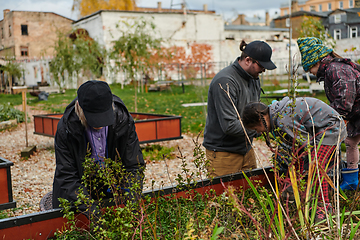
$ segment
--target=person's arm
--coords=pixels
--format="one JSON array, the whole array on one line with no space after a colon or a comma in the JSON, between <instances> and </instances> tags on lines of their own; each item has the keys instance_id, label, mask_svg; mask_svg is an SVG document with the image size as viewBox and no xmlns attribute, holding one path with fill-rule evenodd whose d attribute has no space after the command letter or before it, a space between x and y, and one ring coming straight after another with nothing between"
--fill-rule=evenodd
<instances>
[{"instance_id":1,"label":"person's arm","mask_svg":"<svg viewBox=\"0 0 360 240\"><path fill-rule=\"evenodd\" d=\"M53 190L58 192L55 194L61 198L65 198L71 202L77 201L79 188L82 188L84 194L90 197L90 195L87 190L82 183L81 178L79 175L79 167L81 167L81 163L79 159L78 160L74 159L76 158L71 152L68 145L69 143L66 137L66 134L56 134L55 139L55 146L56 168L56 173L54 178L56 178L56 185L58 189ZM84 213L87 209L87 205L83 204L79 206L79 210ZM91 207L92 210L95 210L95 207Z\"/></svg>"},{"instance_id":2,"label":"person's arm","mask_svg":"<svg viewBox=\"0 0 360 240\"><path fill-rule=\"evenodd\" d=\"M223 89L218 85L218 86L213 85L213 89L214 103L216 111L217 117L219 120L222 130L225 134L242 137L245 137L245 130L249 136L253 138L257 131L251 130L246 130L242 126L238 118L237 112L231 102L232 101L236 105L238 97L236 92L236 88L231 80L223 79L221 85ZM229 93L231 98L231 101L224 90L228 91L227 90L227 82L229 86ZM242 110L243 109L238 109L240 115Z\"/></svg>"},{"instance_id":3,"label":"person's arm","mask_svg":"<svg viewBox=\"0 0 360 240\"><path fill-rule=\"evenodd\" d=\"M328 72L328 78L335 78L332 82L331 92L335 97L334 101L330 103L330 106L336 110L341 115L346 119L349 114L352 110L357 93L356 85L357 77L350 66L344 65L346 68L339 72L336 67L331 67Z\"/></svg>"},{"instance_id":4,"label":"person's arm","mask_svg":"<svg viewBox=\"0 0 360 240\"><path fill-rule=\"evenodd\" d=\"M133 202L139 200L141 196L143 185L144 174L145 164L139 142L137 134L135 130L135 124L133 120L129 119L130 124L128 129L125 155L122 159L126 172L127 170L127 175L123 180L124 186L124 190L129 192L128 200L133 201Z\"/></svg>"}]
</instances>

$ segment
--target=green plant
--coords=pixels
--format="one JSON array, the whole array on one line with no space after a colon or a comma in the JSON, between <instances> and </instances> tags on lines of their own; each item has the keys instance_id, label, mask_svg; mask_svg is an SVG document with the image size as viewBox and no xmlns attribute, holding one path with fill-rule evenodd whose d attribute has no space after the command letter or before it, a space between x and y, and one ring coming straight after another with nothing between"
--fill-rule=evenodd
<instances>
[{"instance_id":1,"label":"green plant","mask_svg":"<svg viewBox=\"0 0 360 240\"><path fill-rule=\"evenodd\" d=\"M326 30L321 20L315 17L307 16L305 16L302 21L300 30L299 37L316 37L320 39L324 42L328 44L333 48L335 47L336 43L335 41L331 36Z\"/></svg>"},{"instance_id":2,"label":"green plant","mask_svg":"<svg viewBox=\"0 0 360 240\"><path fill-rule=\"evenodd\" d=\"M232 218L231 206L223 203L227 200L222 196L217 196L211 191L206 195L195 194L191 191L191 187L185 191L186 197L182 197L178 198L173 195L153 198L145 197L143 201L130 202L129 193L135 190L140 186L132 185L136 189L130 188L129 192L122 192L119 187L123 184L119 179L129 179L126 172L123 171L121 164L116 161L112 161L105 159L106 168L101 167L90 159L86 159L84 163L84 172L83 183L88 192L95 198L91 199L85 195L83 189L79 189L78 199L75 203L71 204L66 200L61 200L64 215L68 220L68 224L61 230L56 233L56 239L168 239L194 239L208 237L212 239L218 239L220 234L225 234L229 235L233 228L232 222L228 223L228 233L223 233L226 227L217 227ZM73 209L85 204L87 207L83 213L90 216L90 228L86 230L77 227L77 219ZM99 191L102 186L111 189L115 197L109 201L114 204L114 207L106 207L101 204L105 201L102 191ZM100 208L93 208L94 204ZM222 212L225 214L218 214Z\"/></svg>"},{"instance_id":3,"label":"green plant","mask_svg":"<svg viewBox=\"0 0 360 240\"><path fill-rule=\"evenodd\" d=\"M165 156L170 159L175 157L171 154L174 150L174 148L172 147L170 148L162 146L158 144L149 144L142 148L142 151L144 159L149 160L160 160L164 158L164 156Z\"/></svg>"},{"instance_id":4,"label":"green plant","mask_svg":"<svg viewBox=\"0 0 360 240\"><path fill-rule=\"evenodd\" d=\"M104 59L106 55L105 49L99 45L96 41L90 38L85 30L73 30L70 35L59 32L57 41L54 47L56 54L52 60L50 66L50 71L53 75L55 81L62 90L66 83L66 74L67 74L70 82L74 81L72 77L74 72L78 76L82 70L86 76L91 79L101 77L101 70L104 65Z\"/></svg>"},{"instance_id":5,"label":"green plant","mask_svg":"<svg viewBox=\"0 0 360 240\"><path fill-rule=\"evenodd\" d=\"M0 65L0 70L7 73L8 75L8 83L9 87L12 87L13 83L12 82L12 77L15 77L20 78L22 74L23 69L21 65L21 64L16 62L14 57L5 57L5 60L6 64L2 65ZM2 87L2 82L1 84L1 89Z\"/></svg>"},{"instance_id":6,"label":"green plant","mask_svg":"<svg viewBox=\"0 0 360 240\"><path fill-rule=\"evenodd\" d=\"M219 235L223 232L224 228L225 227L219 227L218 229L218 225L216 225L213 231L213 235L212 235L210 240L216 240L218 239L218 235Z\"/></svg>"},{"instance_id":7,"label":"green plant","mask_svg":"<svg viewBox=\"0 0 360 240\"><path fill-rule=\"evenodd\" d=\"M155 32L155 25L150 21L141 18L141 19L130 22L132 20L119 22L116 27L120 30L122 35L120 38L113 42L114 46L109 58L115 60L116 68L113 70L122 70L125 72L129 79L133 81L134 87L135 98L134 100L135 112L137 112L137 81L135 77L137 73L144 72L150 67L150 57L154 51L160 49L160 45L161 39L156 38L149 34L149 32ZM125 28L125 30L121 29Z\"/></svg>"},{"instance_id":8,"label":"green plant","mask_svg":"<svg viewBox=\"0 0 360 240\"><path fill-rule=\"evenodd\" d=\"M9 217L8 213L7 212L2 210L1 212L0 210L0 219L4 219Z\"/></svg>"},{"instance_id":9,"label":"green plant","mask_svg":"<svg viewBox=\"0 0 360 240\"><path fill-rule=\"evenodd\" d=\"M271 130L271 134L267 132L267 136L272 136L274 142L266 141L275 154L274 169L275 183L269 182L271 189L269 195L266 190L262 196L245 174L245 177L249 185L256 196L258 201L262 208L266 221L261 222L243 206L242 202L235 196L231 187L226 190L231 197L232 203L239 214L244 213L249 216L256 227L257 232L259 236L267 238L274 234L274 239L283 239L289 237L293 237L297 239L304 238L322 238L330 236L331 239L340 239L345 235L346 239L347 233L343 234L344 211L340 220L339 205L339 196L343 197L335 187L331 179L328 177L327 172L330 162L330 160L324 168L317 156L323 141L325 134L319 135L320 140L315 140L315 126L314 121L309 109L311 109L305 100L306 106L309 112L310 119L309 121L312 125L312 132L305 135L300 132L305 130L305 126L302 130L300 124L291 126L286 126L291 129L293 135L289 136L279 127ZM289 175L289 179L296 205L295 213L297 218L291 219L289 211L284 209L284 204L289 204L285 201L281 201L278 183L284 183L283 175L279 175L276 163L282 161L286 162L287 167L286 171ZM322 184L324 180L335 190L334 193L337 198L334 198L335 214L335 224L333 224L331 216L331 211L326 210L329 205L329 199L325 198L324 190ZM296 78L294 88L289 91L290 98L294 100L288 107L287 111L282 116L279 111L277 118L282 118L285 116L291 118L295 118L296 114L295 110L296 84ZM333 158L338 160L338 149L334 146L340 146L340 135L332 147L327 146L321 150L327 152L325 157L321 155L321 161L329 160ZM320 223L315 223L314 219L320 205L324 206L326 219L327 230L319 230L316 228ZM306 173L296 170L296 166L303 161L308 154L309 168ZM354 236L358 227L357 223L355 227L351 226L350 232L350 236ZM229 94L229 86L226 90L220 86L233 104ZM240 123L244 127L240 116L233 103L235 111L237 112ZM351 217L353 208L351 208L349 214L348 222L353 220L349 218ZM286 236L285 226L290 229ZM278 155L285 160L278 161ZM278 204L276 208L273 203ZM282 220L284 215L286 221ZM302 231L295 231L299 228ZM335 228L331 227L336 224ZM275 199L271 197L275 195Z\"/></svg>"},{"instance_id":10,"label":"green plant","mask_svg":"<svg viewBox=\"0 0 360 240\"><path fill-rule=\"evenodd\" d=\"M12 119L16 119L18 123L24 122L25 120L25 113L21 111L14 108L12 104L8 102L7 104L0 104L0 122L3 121L11 120Z\"/></svg>"}]
</instances>

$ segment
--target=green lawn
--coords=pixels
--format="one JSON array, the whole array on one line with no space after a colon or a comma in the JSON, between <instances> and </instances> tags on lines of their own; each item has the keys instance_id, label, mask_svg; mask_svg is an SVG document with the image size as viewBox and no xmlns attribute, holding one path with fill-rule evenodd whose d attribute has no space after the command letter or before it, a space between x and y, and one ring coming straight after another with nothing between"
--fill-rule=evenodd
<instances>
[{"instance_id":1,"label":"green lawn","mask_svg":"<svg viewBox=\"0 0 360 240\"><path fill-rule=\"evenodd\" d=\"M187 103L206 102L208 87L194 86L184 86L184 92L182 86L171 86L171 90L168 90L159 92L137 93L137 112L158 114L175 115L179 115L183 117L181 121L183 133L190 132L196 134L203 130L206 116L206 106L190 107L184 107L180 104ZM47 101L39 101L37 97L33 97L28 92L27 96L28 100L28 105L40 109L49 111L49 113L62 113L66 107L76 96L76 89L69 89L63 94L50 94ZM113 93L121 98L131 113L135 111L134 104L135 94L133 86L125 86L123 90L119 84L114 84L110 86ZM14 105L20 105L22 102L21 94L11 95L0 94L0 104L10 102Z\"/></svg>"},{"instance_id":2,"label":"green lawn","mask_svg":"<svg viewBox=\"0 0 360 240\"><path fill-rule=\"evenodd\" d=\"M177 115L182 116L182 132L197 134L204 129L206 117L206 106L184 107L181 104L188 103L207 102L207 96L208 86L200 86L186 85L184 89L180 86L173 85L170 90L163 91L159 92L137 93L138 98L137 101L138 112L158 114ZM69 89L63 94L50 94L47 101L39 101L37 97L33 97L28 92L27 96L28 100L28 105L35 107L38 109L46 110L50 113L62 113L66 107L76 96L76 89ZM134 112L134 96L135 94L133 86L125 86L123 90L119 84L114 84L110 86L114 94L120 97L128 108L130 112ZM0 104L10 102L14 105L20 105L22 102L21 94L11 95L0 94ZM324 92L316 93L316 97L327 102ZM262 99L265 103L270 104L273 99ZM301 96L311 96L310 92L306 94L301 93ZM268 91L272 87L264 87L264 91ZM286 97L286 94L281 95Z\"/></svg>"}]
</instances>

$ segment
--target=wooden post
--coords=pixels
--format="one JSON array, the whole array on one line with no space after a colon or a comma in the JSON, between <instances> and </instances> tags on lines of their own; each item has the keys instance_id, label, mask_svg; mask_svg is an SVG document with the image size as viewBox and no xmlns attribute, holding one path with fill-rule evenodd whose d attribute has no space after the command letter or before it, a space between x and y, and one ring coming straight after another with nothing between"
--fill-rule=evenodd
<instances>
[{"instance_id":1,"label":"wooden post","mask_svg":"<svg viewBox=\"0 0 360 240\"><path fill-rule=\"evenodd\" d=\"M25 129L26 143L26 147L28 147L28 138L27 123L27 101L26 92L28 91L22 91L23 108L25 115Z\"/></svg>"},{"instance_id":2,"label":"wooden post","mask_svg":"<svg viewBox=\"0 0 360 240\"><path fill-rule=\"evenodd\" d=\"M12 76L10 73L8 77L9 77L9 94L12 94Z\"/></svg>"},{"instance_id":3,"label":"wooden post","mask_svg":"<svg viewBox=\"0 0 360 240\"><path fill-rule=\"evenodd\" d=\"M4 73L3 71L0 77L0 93L4 92L3 91L3 81L5 83L4 74ZM6 89L6 85L5 85L5 89Z\"/></svg>"},{"instance_id":4,"label":"wooden post","mask_svg":"<svg viewBox=\"0 0 360 240\"><path fill-rule=\"evenodd\" d=\"M27 124L27 97L26 99L27 87L25 86L16 86L12 88L14 94L20 93L21 91L22 95L22 102L23 110L25 114L25 125L26 143L26 147L28 147L28 141Z\"/></svg>"}]
</instances>

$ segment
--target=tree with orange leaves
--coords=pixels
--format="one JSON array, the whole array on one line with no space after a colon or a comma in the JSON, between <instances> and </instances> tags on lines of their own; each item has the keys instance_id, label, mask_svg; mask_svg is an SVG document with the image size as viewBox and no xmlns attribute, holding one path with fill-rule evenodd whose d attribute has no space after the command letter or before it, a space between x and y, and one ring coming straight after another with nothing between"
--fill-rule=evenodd
<instances>
[{"instance_id":1,"label":"tree with orange leaves","mask_svg":"<svg viewBox=\"0 0 360 240\"><path fill-rule=\"evenodd\" d=\"M190 47L191 47L191 53L187 58L187 63L204 63L208 62L212 60L212 46L208 44L202 44L194 42Z\"/></svg>"},{"instance_id":2,"label":"tree with orange leaves","mask_svg":"<svg viewBox=\"0 0 360 240\"><path fill-rule=\"evenodd\" d=\"M212 50L212 46L208 44L202 43L197 43L195 42L190 45L191 50L190 54L186 54L185 48L181 46L163 47L152 55L150 59L151 64L155 70L160 70L165 71L165 76L171 75L171 72L180 68L186 79L194 79L202 67L207 71L211 70L213 66L210 64L204 65L204 63L208 63L213 60ZM207 67L207 69L204 68Z\"/></svg>"},{"instance_id":3,"label":"tree with orange leaves","mask_svg":"<svg viewBox=\"0 0 360 240\"><path fill-rule=\"evenodd\" d=\"M73 0L73 2L72 11L76 11L79 10L80 14L81 17L89 15L97 11L102 10L124 10L128 11L135 10L136 8L136 0Z\"/></svg>"}]
</instances>

